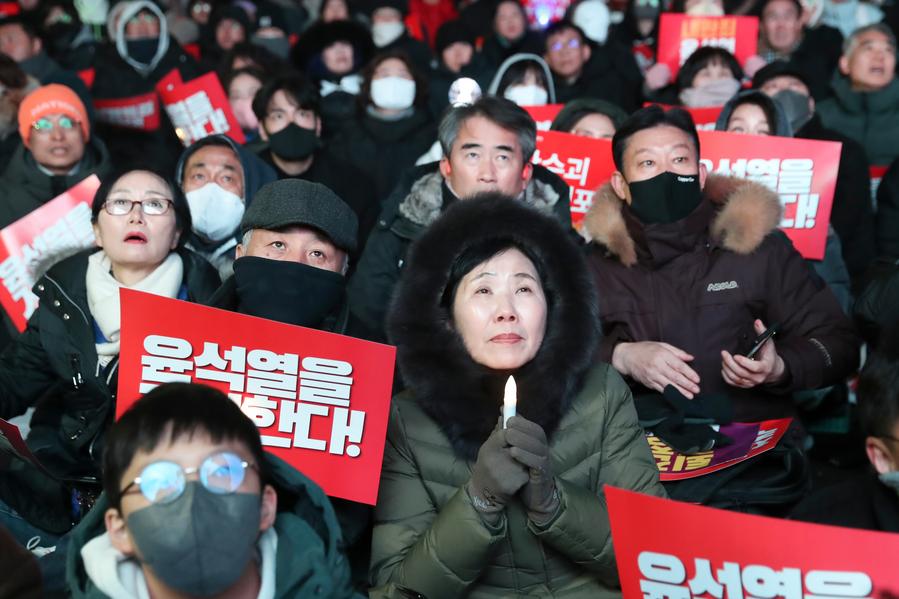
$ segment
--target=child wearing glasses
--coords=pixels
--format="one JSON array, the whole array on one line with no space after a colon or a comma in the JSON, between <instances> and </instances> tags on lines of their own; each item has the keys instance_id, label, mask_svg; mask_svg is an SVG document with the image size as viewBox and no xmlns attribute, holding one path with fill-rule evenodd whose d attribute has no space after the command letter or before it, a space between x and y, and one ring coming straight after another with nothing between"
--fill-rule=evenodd
<instances>
[{"instance_id":1,"label":"child wearing glasses","mask_svg":"<svg viewBox=\"0 0 899 599\"><path fill-rule=\"evenodd\" d=\"M339 527L329 500L315 483L277 458L264 453L257 428L226 395L209 387L193 384L167 384L153 390L136 403L110 430L104 457L104 492L91 512L73 532L67 567L68 588L74 597L231 597L269 599L280 597L349 597L353 595Z\"/></svg>"}]
</instances>

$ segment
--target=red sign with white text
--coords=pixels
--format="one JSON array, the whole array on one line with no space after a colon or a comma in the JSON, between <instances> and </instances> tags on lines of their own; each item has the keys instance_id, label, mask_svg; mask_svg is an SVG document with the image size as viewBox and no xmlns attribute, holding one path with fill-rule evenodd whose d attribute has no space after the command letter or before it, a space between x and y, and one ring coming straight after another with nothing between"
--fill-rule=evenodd
<instances>
[{"instance_id":1,"label":"red sign with white text","mask_svg":"<svg viewBox=\"0 0 899 599\"><path fill-rule=\"evenodd\" d=\"M899 535L798 522L745 514L682 503L606 486L604 491L608 509L622 594L625 599L684 599L714 597L718 599L768 598L801 599L838 599L881 597L896 597L899 593L899 569L895 564L899 549Z\"/></svg>"},{"instance_id":2,"label":"red sign with white text","mask_svg":"<svg viewBox=\"0 0 899 599\"><path fill-rule=\"evenodd\" d=\"M660 19L657 61L668 65L671 70L672 77L676 77L678 70L692 53L701 46L721 47L734 54L741 65L750 57L757 53L759 23L757 17L749 16L690 16L679 13L662 13Z\"/></svg>"},{"instance_id":3,"label":"red sign with white text","mask_svg":"<svg viewBox=\"0 0 899 599\"><path fill-rule=\"evenodd\" d=\"M779 194L784 210L780 226L804 258L818 260L823 258L839 163L841 144L837 142L750 135L711 131L699 131L702 159L710 174L727 175L754 180L767 186ZM533 162L542 164L565 179L572 188L571 211L573 223L579 223L592 204L593 193L599 185L604 184L615 170L612 157L610 140L596 140L559 132L538 132L537 147Z\"/></svg>"},{"instance_id":4,"label":"red sign with white text","mask_svg":"<svg viewBox=\"0 0 899 599\"><path fill-rule=\"evenodd\" d=\"M219 80L215 73L208 73L185 84L167 75L166 79L169 84L156 87L163 105L175 129L176 134L186 147L209 135L219 133L227 135L237 143L242 145L246 140L244 134L232 112L230 104Z\"/></svg>"},{"instance_id":5,"label":"red sign with white text","mask_svg":"<svg viewBox=\"0 0 899 599\"><path fill-rule=\"evenodd\" d=\"M840 158L841 144L837 142L750 135L711 131L700 131L702 161L710 173L747 178L763 184L777 192L784 207L784 213L780 225L805 259L823 260Z\"/></svg>"},{"instance_id":6,"label":"red sign with white text","mask_svg":"<svg viewBox=\"0 0 899 599\"><path fill-rule=\"evenodd\" d=\"M537 131L537 148L532 159L533 163L540 164L561 177L570 187L570 207L572 223L577 229L592 204L594 194L598 187L607 181L615 170L611 157L611 140L590 138L556 131Z\"/></svg>"},{"instance_id":7,"label":"red sign with white text","mask_svg":"<svg viewBox=\"0 0 899 599\"><path fill-rule=\"evenodd\" d=\"M160 121L159 102L156 92L150 92L145 94L125 98L105 99L94 99L94 104L97 120L115 126L150 131L156 131L159 127Z\"/></svg>"},{"instance_id":8,"label":"red sign with white text","mask_svg":"<svg viewBox=\"0 0 899 599\"><path fill-rule=\"evenodd\" d=\"M91 206L100 182L96 175L92 175L59 196L0 231L0 278L3 284L0 288L0 302L19 332L24 331L28 320L38 304L38 299L31 290L39 275L54 263L85 249L95 246L95 239L91 222Z\"/></svg>"},{"instance_id":9,"label":"red sign with white text","mask_svg":"<svg viewBox=\"0 0 899 599\"><path fill-rule=\"evenodd\" d=\"M546 131L550 130L551 124L564 106L564 104L547 104L539 106L523 106L524 110L533 118L536 123L538 131Z\"/></svg>"},{"instance_id":10,"label":"red sign with white text","mask_svg":"<svg viewBox=\"0 0 899 599\"><path fill-rule=\"evenodd\" d=\"M291 325L130 290L121 289L121 345L116 418L144 393L164 382L198 382L214 387L228 394L259 427L263 446L314 480L329 495L372 505L376 503L389 411L395 353L394 347L335 334ZM166 315L162 318L146 318L146 314Z\"/></svg>"},{"instance_id":11,"label":"red sign with white text","mask_svg":"<svg viewBox=\"0 0 899 599\"><path fill-rule=\"evenodd\" d=\"M708 451L691 454L682 454L667 445L663 440L648 431L647 441L660 473L660 481L674 481L706 475L735 465L774 448L788 429L792 419L787 418L756 423L734 423L719 426L719 432L729 437L731 442Z\"/></svg>"}]
</instances>

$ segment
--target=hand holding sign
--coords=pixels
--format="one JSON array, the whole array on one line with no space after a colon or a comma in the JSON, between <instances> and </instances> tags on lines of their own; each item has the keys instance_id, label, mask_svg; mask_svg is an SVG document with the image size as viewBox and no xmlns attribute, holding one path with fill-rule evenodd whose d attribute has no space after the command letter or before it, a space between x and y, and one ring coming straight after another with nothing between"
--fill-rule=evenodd
<instances>
[{"instance_id":1,"label":"hand holding sign","mask_svg":"<svg viewBox=\"0 0 899 599\"><path fill-rule=\"evenodd\" d=\"M671 385L690 400L699 393L700 376L686 363L694 360L693 356L678 348L666 343L650 341L642 342L620 343L614 348L612 360L614 368L623 375L629 376L648 388L662 392L666 386Z\"/></svg>"},{"instance_id":2,"label":"hand holding sign","mask_svg":"<svg viewBox=\"0 0 899 599\"><path fill-rule=\"evenodd\" d=\"M762 347L755 359L739 355L733 355L726 351L722 351L722 377L731 386L748 389L763 384L775 383L783 377L785 372L785 365L783 360L777 353L773 339L769 339ZM754 327L757 334L763 334L766 328L761 320L755 319Z\"/></svg>"}]
</instances>

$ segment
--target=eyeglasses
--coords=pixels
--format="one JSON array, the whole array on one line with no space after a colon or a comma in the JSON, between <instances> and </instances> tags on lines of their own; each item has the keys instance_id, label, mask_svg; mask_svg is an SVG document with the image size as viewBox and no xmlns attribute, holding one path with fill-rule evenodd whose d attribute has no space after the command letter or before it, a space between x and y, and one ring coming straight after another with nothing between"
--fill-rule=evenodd
<instances>
[{"instance_id":1,"label":"eyeglasses","mask_svg":"<svg viewBox=\"0 0 899 599\"><path fill-rule=\"evenodd\" d=\"M233 452L224 451L215 453L206 458L198 468L184 468L179 464L165 460L153 462L144 467L139 476L126 486L122 491L122 495L128 494L136 484L142 494L150 503L164 504L173 502L182 495L186 487L186 476L197 472L200 483L210 492L221 495L235 493L244 481L247 468L257 468L257 466L244 460Z\"/></svg>"},{"instance_id":2,"label":"eyeglasses","mask_svg":"<svg viewBox=\"0 0 899 599\"><path fill-rule=\"evenodd\" d=\"M74 129L79 126L78 122L66 116L61 116L56 123L45 117L37 120L32 126L33 130L38 133L49 133L58 127L64 131L69 131Z\"/></svg>"},{"instance_id":3,"label":"eyeglasses","mask_svg":"<svg viewBox=\"0 0 899 599\"><path fill-rule=\"evenodd\" d=\"M550 45L550 50L556 52L560 51L566 48L571 49L578 49L581 45L581 41L576 38L571 38L568 42L564 42L560 41L554 43Z\"/></svg>"},{"instance_id":4,"label":"eyeglasses","mask_svg":"<svg viewBox=\"0 0 899 599\"><path fill-rule=\"evenodd\" d=\"M143 200L115 199L109 199L104 203L104 207L107 213L114 216L120 216L129 214L133 209L135 204L140 205L142 214L154 216L165 214L169 209L173 202L168 199L147 199Z\"/></svg>"}]
</instances>

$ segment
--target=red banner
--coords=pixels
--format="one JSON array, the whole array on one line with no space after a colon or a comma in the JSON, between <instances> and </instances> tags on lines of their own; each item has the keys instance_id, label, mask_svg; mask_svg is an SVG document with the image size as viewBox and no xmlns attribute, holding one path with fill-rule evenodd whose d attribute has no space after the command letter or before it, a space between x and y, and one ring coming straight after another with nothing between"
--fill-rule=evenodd
<instances>
[{"instance_id":1,"label":"red banner","mask_svg":"<svg viewBox=\"0 0 899 599\"><path fill-rule=\"evenodd\" d=\"M680 67L695 50L702 46L711 46L723 48L734 54L741 65L750 57L757 53L758 32L759 28L758 18L750 16L723 16L719 17L691 16L679 13L664 13L660 16L659 37L657 61L668 65L674 78Z\"/></svg>"},{"instance_id":2,"label":"red banner","mask_svg":"<svg viewBox=\"0 0 899 599\"><path fill-rule=\"evenodd\" d=\"M100 183L96 175L92 175L64 193L0 231L0 274L3 284L0 288L0 302L18 330L23 332L29 318L38 304L38 298L30 291L38 276L51 265L47 261L57 262L82 250L96 246L91 220L91 203Z\"/></svg>"},{"instance_id":3,"label":"red banner","mask_svg":"<svg viewBox=\"0 0 899 599\"><path fill-rule=\"evenodd\" d=\"M564 106L564 104L548 104L540 106L527 106L521 107L536 121L538 131L548 131L553 121Z\"/></svg>"},{"instance_id":4,"label":"red banner","mask_svg":"<svg viewBox=\"0 0 899 599\"><path fill-rule=\"evenodd\" d=\"M667 445L662 440L651 433L647 433L647 441L660 472L660 480L665 481L674 481L697 477L724 469L754 457L775 447L789 427L791 418L753 423L735 423L720 426L719 432L731 438L731 443L725 446L717 447L712 450L688 455L679 453Z\"/></svg>"},{"instance_id":5,"label":"red banner","mask_svg":"<svg viewBox=\"0 0 899 599\"><path fill-rule=\"evenodd\" d=\"M97 121L121 127L137 129L148 131L158 130L160 122L159 103L155 91L144 94L125 98L109 99L94 99Z\"/></svg>"},{"instance_id":6,"label":"red banner","mask_svg":"<svg viewBox=\"0 0 899 599\"><path fill-rule=\"evenodd\" d=\"M533 163L540 164L564 179L571 189L570 204L572 223L577 228L592 204L594 193L599 186L608 181L615 169L611 156L611 140L590 138L556 131L538 131L537 140L537 149L532 158Z\"/></svg>"},{"instance_id":7,"label":"red banner","mask_svg":"<svg viewBox=\"0 0 899 599\"><path fill-rule=\"evenodd\" d=\"M842 144L836 142L704 131L700 133L702 161L710 173L747 178L763 184L778 192L785 209L780 227L790 238L797 250L807 259L823 260Z\"/></svg>"},{"instance_id":8,"label":"red banner","mask_svg":"<svg viewBox=\"0 0 899 599\"><path fill-rule=\"evenodd\" d=\"M711 131L699 131L702 161L710 173L746 178L759 182L778 192L785 209L780 226L804 258L818 260L823 259L840 155L841 143L835 142L778 137L775 144L770 136L757 136ZM609 179L615 170L611 152L611 141L590 139L559 132L538 132L537 147L533 162L541 164L563 177L572 188L571 201L572 222L577 226L592 204L594 190Z\"/></svg>"},{"instance_id":9,"label":"red banner","mask_svg":"<svg viewBox=\"0 0 899 599\"><path fill-rule=\"evenodd\" d=\"M690 114L693 119L697 130L714 130L719 116L724 106L697 108L691 108L684 106L678 106L662 104L657 104L667 111L673 108L679 108L684 110ZM650 102L645 102L644 107L655 104Z\"/></svg>"},{"instance_id":10,"label":"red banner","mask_svg":"<svg viewBox=\"0 0 899 599\"><path fill-rule=\"evenodd\" d=\"M373 505L376 501L388 420L395 348L370 342L124 289L121 293L122 317L117 418L142 394L164 382L199 382L215 387L228 394L259 427L264 447L310 477L330 495ZM165 318L146 318L147 314L164 314Z\"/></svg>"},{"instance_id":11,"label":"red banner","mask_svg":"<svg viewBox=\"0 0 899 599\"><path fill-rule=\"evenodd\" d=\"M3 18L14 16L20 14L21 8L18 2L0 2L0 15Z\"/></svg>"},{"instance_id":12,"label":"red banner","mask_svg":"<svg viewBox=\"0 0 899 599\"><path fill-rule=\"evenodd\" d=\"M162 102L179 138L186 147L209 135L219 133L226 134L238 144L244 144L246 139L231 109L228 99L216 74L212 72L184 84L169 78L171 74L165 77L169 84L156 87Z\"/></svg>"},{"instance_id":13,"label":"red banner","mask_svg":"<svg viewBox=\"0 0 899 599\"><path fill-rule=\"evenodd\" d=\"M624 599L689 599L693 597L713 597L720 599L766 598L805 599L838 599L880 597L896 597L899 592L899 569L895 564L899 549L899 535L797 522L731 512L667 500L606 486L604 491L608 508L622 592Z\"/></svg>"}]
</instances>

